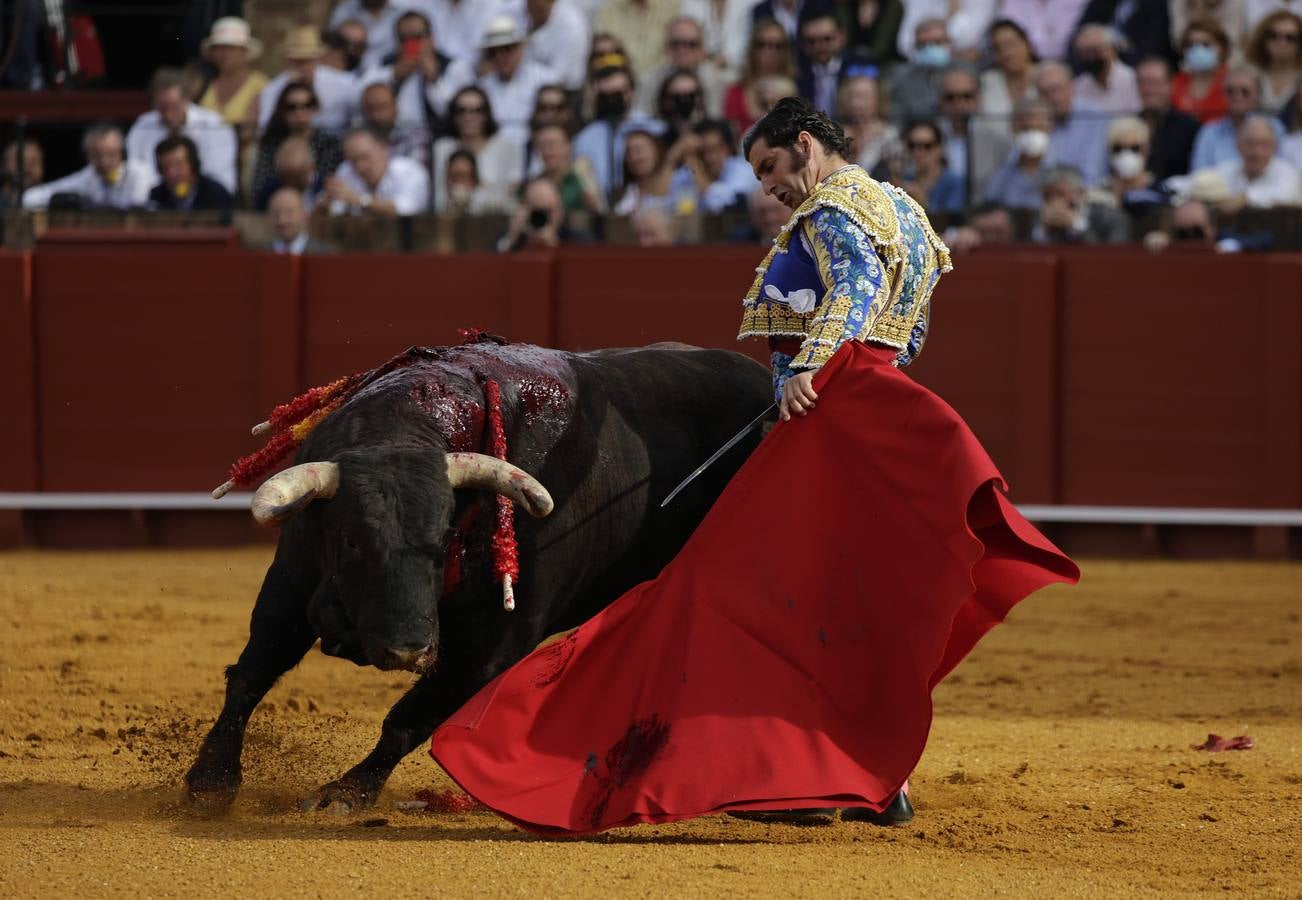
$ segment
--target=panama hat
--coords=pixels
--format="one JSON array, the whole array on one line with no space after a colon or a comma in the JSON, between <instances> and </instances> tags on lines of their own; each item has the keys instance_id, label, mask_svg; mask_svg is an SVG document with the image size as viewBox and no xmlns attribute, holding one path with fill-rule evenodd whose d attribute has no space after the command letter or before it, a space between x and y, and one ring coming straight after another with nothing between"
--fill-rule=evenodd
<instances>
[{"instance_id":1,"label":"panama hat","mask_svg":"<svg viewBox=\"0 0 1302 900\"><path fill-rule=\"evenodd\" d=\"M255 59L262 52L262 43L251 36L249 24L241 17L221 17L212 24L209 36L202 41L201 49L206 54L212 46L235 46L245 48L250 60Z\"/></svg>"},{"instance_id":2,"label":"panama hat","mask_svg":"<svg viewBox=\"0 0 1302 900\"><path fill-rule=\"evenodd\" d=\"M283 46L283 55L286 60L303 60L316 59L324 55L326 49L316 28L310 25L293 27L287 34Z\"/></svg>"},{"instance_id":3,"label":"panama hat","mask_svg":"<svg viewBox=\"0 0 1302 900\"><path fill-rule=\"evenodd\" d=\"M525 40L526 36L521 26L513 16L507 15L495 16L489 23L480 45L480 50L486 50L498 47L509 46L521 43Z\"/></svg>"}]
</instances>

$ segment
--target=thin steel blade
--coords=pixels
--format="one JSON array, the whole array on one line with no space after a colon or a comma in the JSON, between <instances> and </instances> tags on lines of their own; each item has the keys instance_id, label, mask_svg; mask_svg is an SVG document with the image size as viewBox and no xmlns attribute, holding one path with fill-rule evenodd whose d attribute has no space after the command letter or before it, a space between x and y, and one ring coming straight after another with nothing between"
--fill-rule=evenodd
<instances>
[{"instance_id":1,"label":"thin steel blade","mask_svg":"<svg viewBox=\"0 0 1302 900\"><path fill-rule=\"evenodd\" d=\"M661 504L660 508L667 506L682 490L725 453L735 445L749 432L760 423L776 408L777 404L773 403L730 439L691 473L671 491Z\"/></svg>"}]
</instances>

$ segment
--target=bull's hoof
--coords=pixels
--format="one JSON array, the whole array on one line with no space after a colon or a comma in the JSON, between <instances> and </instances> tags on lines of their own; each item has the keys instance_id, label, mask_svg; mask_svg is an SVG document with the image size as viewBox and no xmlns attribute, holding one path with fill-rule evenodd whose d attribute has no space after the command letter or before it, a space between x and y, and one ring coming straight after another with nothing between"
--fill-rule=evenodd
<instances>
[{"instance_id":1,"label":"bull's hoof","mask_svg":"<svg viewBox=\"0 0 1302 900\"><path fill-rule=\"evenodd\" d=\"M300 811L305 812L323 810L336 815L346 815L369 808L375 804L378 792L368 791L361 787L341 780L323 786L300 803Z\"/></svg>"},{"instance_id":2,"label":"bull's hoof","mask_svg":"<svg viewBox=\"0 0 1302 900\"><path fill-rule=\"evenodd\" d=\"M233 779L228 775L217 775L192 769L185 778L187 798L192 809L199 814L207 816L218 816L226 813L234 802L241 781L237 773Z\"/></svg>"}]
</instances>

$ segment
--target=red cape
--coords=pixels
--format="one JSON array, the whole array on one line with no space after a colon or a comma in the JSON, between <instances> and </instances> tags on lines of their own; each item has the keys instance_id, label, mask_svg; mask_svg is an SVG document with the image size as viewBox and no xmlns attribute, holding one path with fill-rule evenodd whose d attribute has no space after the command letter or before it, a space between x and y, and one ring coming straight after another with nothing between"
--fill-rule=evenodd
<instances>
[{"instance_id":1,"label":"red cape","mask_svg":"<svg viewBox=\"0 0 1302 900\"><path fill-rule=\"evenodd\" d=\"M889 364L893 353L850 342L816 376L817 407L809 416L777 425L731 482L683 550L656 579L634 588L567 638L537 650L485 687L435 733L430 753L455 781L474 797L526 829L547 833L585 833L637 823L663 822L733 809L854 806L883 807L903 784L923 753L932 717L931 690L1019 600L1048 583L1077 581L1080 570L1004 500L1000 473L967 427L948 405Z\"/></svg>"}]
</instances>

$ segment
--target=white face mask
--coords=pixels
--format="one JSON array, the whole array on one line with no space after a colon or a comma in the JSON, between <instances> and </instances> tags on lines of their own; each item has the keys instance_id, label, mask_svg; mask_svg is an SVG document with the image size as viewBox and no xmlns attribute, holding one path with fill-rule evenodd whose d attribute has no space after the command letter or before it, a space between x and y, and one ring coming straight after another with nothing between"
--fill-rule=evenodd
<instances>
[{"instance_id":1,"label":"white face mask","mask_svg":"<svg viewBox=\"0 0 1302 900\"><path fill-rule=\"evenodd\" d=\"M1112 155L1111 160L1113 170L1118 177L1128 179L1135 177L1144 170L1144 158L1137 152L1133 150L1120 150Z\"/></svg>"},{"instance_id":2,"label":"white face mask","mask_svg":"<svg viewBox=\"0 0 1302 900\"><path fill-rule=\"evenodd\" d=\"M1021 155L1032 158L1041 158L1048 152L1050 141L1050 136L1047 132L1040 130L1029 130L1018 133L1015 140L1017 149Z\"/></svg>"}]
</instances>

